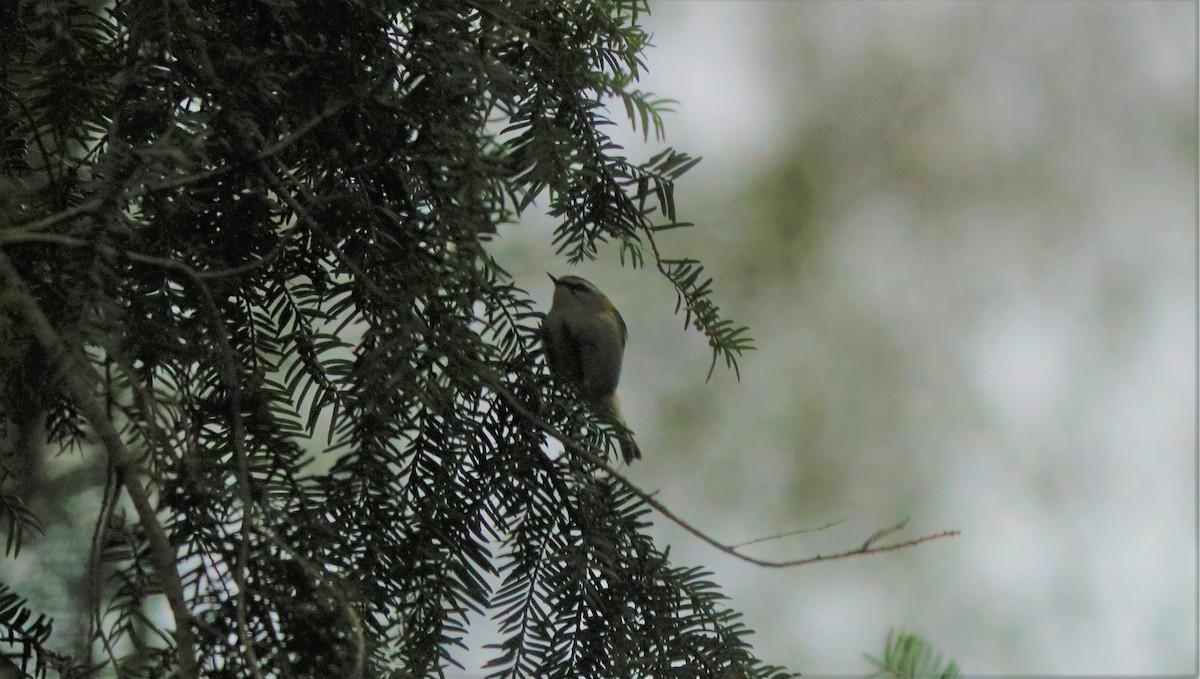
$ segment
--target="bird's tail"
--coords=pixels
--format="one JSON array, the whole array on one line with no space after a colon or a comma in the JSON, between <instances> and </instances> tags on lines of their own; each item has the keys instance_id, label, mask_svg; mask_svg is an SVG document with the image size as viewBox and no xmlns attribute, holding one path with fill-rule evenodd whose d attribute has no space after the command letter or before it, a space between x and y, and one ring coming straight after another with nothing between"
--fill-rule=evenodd
<instances>
[{"instance_id":1,"label":"bird's tail","mask_svg":"<svg viewBox=\"0 0 1200 679\"><path fill-rule=\"evenodd\" d=\"M641 459L642 453L634 438L633 434L623 416L621 411L619 398L614 391L610 399L609 406L622 430L618 432L619 440L619 446L625 463L630 464L636 459Z\"/></svg>"}]
</instances>

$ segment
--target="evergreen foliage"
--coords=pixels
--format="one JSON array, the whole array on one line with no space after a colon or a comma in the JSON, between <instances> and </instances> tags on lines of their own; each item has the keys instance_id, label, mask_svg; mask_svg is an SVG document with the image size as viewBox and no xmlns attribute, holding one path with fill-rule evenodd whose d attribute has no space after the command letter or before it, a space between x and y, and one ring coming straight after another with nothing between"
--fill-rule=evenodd
<instances>
[{"instance_id":1,"label":"evergreen foliage","mask_svg":"<svg viewBox=\"0 0 1200 679\"><path fill-rule=\"evenodd\" d=\"M864 653L864 657L877 669L870 677L892 677L896 679L960 679L962 675L955 661L951 660L943 666L942 655L936 652L930 643L914 633L901 631L889 630L882 659Z\"/></svg>"},{"instance_id":2,"label":"evergreen foliage","mask_svg":"<svg viewBox=\"0 0 1200 679\"><path fill-rule=\"evenodd\" d=\"M636 127L660 137L663 100L635 88L648 38L638 23L645 0L114 0L17 0L0 4L0 338L5 418L38 404L53 448L105 449L110 477L89 558L88 637L74 656L48 647L50 622L10 588L0 585L0 649L33 676L437 677L456 665L471 620L494 615L504 634L488 670L496 677L786 677L753 657L742 626L704 570L674 565L646 535L649 508L579 455L547 456L544 434L498 395L507 392L560 431L577 432L583 445L612 454L612 432L547 377L536 341L540 313L486 250L487 240L541 197L559 222L553 241L570 262L592 258L609 241L636 267L649 261L675 284L687 320L709 336L714 354L730 363L748 346L743 331L719 316L698 262L663 259L653 240L658 230L677 227L672 183L696 161L670 149L638 165L606 136L607 102L618 102ZM0 497L11 555L39 524L15 495ZM174 625L146 612L165 596L176 618ZM307 450L336 464L316 474Z\"/></svg>"}]
</instances>

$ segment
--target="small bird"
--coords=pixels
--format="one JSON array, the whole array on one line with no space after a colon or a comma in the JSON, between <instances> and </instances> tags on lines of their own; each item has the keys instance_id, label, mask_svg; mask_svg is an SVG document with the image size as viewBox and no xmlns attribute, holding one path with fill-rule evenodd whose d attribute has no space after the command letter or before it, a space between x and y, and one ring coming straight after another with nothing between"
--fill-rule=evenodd
<instances>
[{"instance_id":1,"label":"small bird","mask_svg":"<svg viewBox=\"0 0 1200 679\"><path fill-rule=\"evenodd\" d=\"M555 377L573 384L584 399L607 408L612 416L628 431L616 393L627 335L626 326L619 312L608 298L590 282L577 276L565 276L558 278L548 274L555 286L551 308L542 325L541 334L548 364ZM627 464L643 456L631 433L626 432L619 438L622 455Z\"/></svg>"}]
</instances>

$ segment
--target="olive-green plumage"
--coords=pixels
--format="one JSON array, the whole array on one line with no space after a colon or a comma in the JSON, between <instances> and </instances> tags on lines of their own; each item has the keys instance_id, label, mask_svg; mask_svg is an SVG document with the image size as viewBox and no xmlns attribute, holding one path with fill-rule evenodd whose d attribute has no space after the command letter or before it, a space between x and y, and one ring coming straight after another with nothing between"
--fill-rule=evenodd
<instances>
[{"instance_id":1,"label":"olive-green plumage","mask_svg":"<svg viewBox=\"0 0 1200 679\"><path fill-rule=\"evenodd\" d=\"M571 383L583 398L607 408L623 427L628 428L622 415L616 393L627 334L626 326L620 314L607 297L588 281L576 276L551 277L555 285L552 306L542 326L542 338L548 365L556 378ZM626 464L641 457L641 451L632 439L622 437L620 443Z\"/></svg>"}]
</instances>

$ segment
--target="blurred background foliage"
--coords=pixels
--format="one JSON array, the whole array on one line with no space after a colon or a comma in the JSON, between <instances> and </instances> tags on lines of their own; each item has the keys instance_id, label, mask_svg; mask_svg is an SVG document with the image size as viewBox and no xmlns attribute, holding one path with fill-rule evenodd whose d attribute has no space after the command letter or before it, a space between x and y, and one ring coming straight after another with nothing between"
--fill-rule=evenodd
<instances>
[{"instance_id":1,"label":"blurred background foliage","mask_svg":"<svg viewBox=\"0 0 1200 679\"><path fill-rule=\"evenodd\" d=\"M678 326L669 288L648 272L621 270L614 258L580 268L621 307L631 331L621 398L647 455L630 473L682 512L732 542L849 517L830 530L753 547L764 557L800 556L852 546L881 525L912 515L911 531L962 528L964 536L887 556L770 573L725 559L668 525L657 529L687 558L711 563L758 633L757 649L808 674L869 673L861 651L877 652L892 625L918 631L971 674L1197 673L1195 427L1197 98L1195 3L885 2L656 2L647 24L655 37L643 88L680 101L666 121L667 141L705 159L677 188L681 217L699 228L664 246L672 254L703 258L716 277L717 302L750 326L759 350L741 363L741 381L719 372L707 383L704 337ZM548 305L550 289L541 271L566 272L542 243L548 224L530 219L497 242L498 256ZM639 135L624 137L632 158L648 154Z\"/></svg>"}]
</instances>

